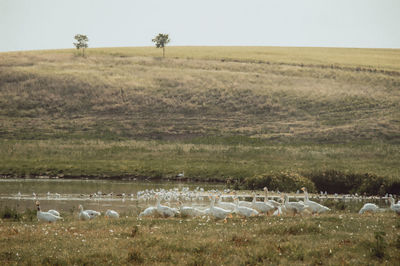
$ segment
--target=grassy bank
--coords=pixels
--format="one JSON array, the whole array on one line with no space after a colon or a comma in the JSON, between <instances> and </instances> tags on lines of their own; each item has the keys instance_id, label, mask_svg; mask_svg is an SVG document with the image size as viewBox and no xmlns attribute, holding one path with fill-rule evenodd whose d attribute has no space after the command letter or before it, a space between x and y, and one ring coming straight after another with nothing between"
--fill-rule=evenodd
<instances>
[{"instance_id":1,"label":"grassy bank","mask_svg":"<svg viewBox=\"0 0 400 266\"><path fill-rule=\"evenodd\" d=\"M221 139L222 144L213 144L187 143L155 141L118 141L80 140L0 141L0 173L5 173L17 177L32 177L41 175L67 177L93 176L108 178L133 177L151 179L173 179L178 173L185 172L185 179L203 181L218 181L225 182L229 179L232 185L237 182L245 188L261 188L268 184L263 183L255 187L245 182L249 178L258 175L279 175L283 172L296 173L312 179L314 183L323 182L321 171L328 171L334 169L343 173L352 174L361 174L370 173L398 181L399 172L398 163L400 156L399 146L382 143L366 144L301 144L245 143L239 144L232 141L228 144L226 139ZM355 188L360 187L358 183L348 183L348 191L331 191L346 193ZM323 183L318 189L329 190ZM339 180L341 174L334 173ZM378 193L379 183L374 193ZM389 193L397 193L391 189ZM331 179L331 186L335 185Z\"/></svg>"},{"instance_id":2,"label":"grassy bank","mask_svg":"<svg viewBox=\"0 0 400 266\"><path fill-rule=\"evenodd\" d=\"M192 265L215 264L251 265L260 264L315 264L344 265L367 264L371 265L386 264L395 265L400 259L400 224L394 213L382 213L371 216L361 216L351 213L340 212L316 217L259 217L246 220L234 218L225 223L202 219L151 219L137 220L134 216L112 221L102 218L88 222L78 222L73 214L64 213L65 220L55 224L46 224L28 220L24 217L22 222L13 222L6 219L0 223L0 259L4 264L49 264L53 265L76 264L188 264ZM27 217L32 217L30 211Z\"/></svg>"}]
</instances>

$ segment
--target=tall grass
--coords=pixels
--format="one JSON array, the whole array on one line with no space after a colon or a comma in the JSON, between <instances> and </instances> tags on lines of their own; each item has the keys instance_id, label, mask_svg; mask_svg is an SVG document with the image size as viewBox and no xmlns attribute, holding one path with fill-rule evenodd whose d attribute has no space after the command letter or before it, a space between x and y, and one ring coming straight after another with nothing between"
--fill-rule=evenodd
<instances>
[{"instance_id":1,"label":"tall grass","mask_svg":"<svg viewBox=\"0 0 400 266\"><path fill-rule=\"evenodd\" d=\"M0 133L3 138L27 139L72 138L130 139L134 138L161 139L181 139L212 135L227 136L241 135L281 141L344 142L359 140L383 140L398 143L400 99L398 88L400 84L400 75L380 72L357 71L351 68L338 69L313 65L323 51L327 53L324 64L329 65L340 51L347 55L345 64L357 68L362 60L370 60L369 55L376 53L384 66L374 66L380 69L391 69L398 50L368 50L304 49L307 55L299 56L299 50L294 48L234 48L226 50L239 60L221 62L224 55L219 48L170 48L181 55L163 60L152 58L150 48L95 49L88 58L75 57L65 51L18 53L4 53L0 55L2 60L0 76L0 97L2 129ZM258 54L263 61L263 53L282 60L289 56L295 62L300 59L305 65L291 64L275 64L253 63L252 58ZM202 51L198 57L186 58L197 51ZM214 49L216 58L212 55L205 56ZM127 56L122 58L117 51Z\"/></svg>"}]
</instances>

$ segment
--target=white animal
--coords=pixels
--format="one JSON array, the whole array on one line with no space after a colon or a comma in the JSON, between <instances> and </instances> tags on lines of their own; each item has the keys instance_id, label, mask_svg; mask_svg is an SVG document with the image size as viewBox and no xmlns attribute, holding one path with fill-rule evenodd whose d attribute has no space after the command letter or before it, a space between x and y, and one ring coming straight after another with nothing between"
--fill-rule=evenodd
<instances>
[{"instance_id":1,"label":"white animal","mask_svg":"<svg viewBox=\"0 0 400 266\"><path fill-rule=\"evenodd\" d=\"M235 209L236 204L235 204L231 202L224 202L222 201L222 197L218 197L217 206L222 207L220 208L226 209L232 211Z\"/></svg>"},{"instance_id":2,"label":"white animal","mask_svg":"<svg viewBox=\"0 0 400 266\"><path fill-rule=\"evenodd\" d=\"M305 195L304 204L309 206L309 210L310 209L312 213L317 213L319 214L325 212L330 211L330 208L329 208L318 203L313 201L310 201L308 195L307 189L304 187L302 187L301 190L303 190Z\"/></svg>"},{"instance_id":3,"label":"white animal","mask_svg":"<svg viewBox=\"0 0 400 266\"><path fill-rule=\"evenodd\" d=\"M390 209L395 212L399 215L400 215L400 205L399 203L395 204L395 202L393 198L391 197L389 198L390 204L391 204Z\"/></svg>"},{"instance_id":4,"label":"white animal","mask_svg":"<svg viewBox=\"0 0 400 266\"><path fill-rule=\"evenodd\" d=\"M250 208L252 207L252 202L246 201L240 201L238 197L237 199L238 201L238 205L240 206L244 206Z\"/></svg>"},{"instance_id":5,"label":"white animal","mask_svg":"<svg viewBox=\"0 0 400 266\"><path fill-rule=\"evenodd\" d=\"M79 205L78 210L79 208L79 212L78 216L79 220L90 220L91 218L89 214L85 211L83 209L82 205Z\"/></svg>"},{"instance_id":6,"label":"white animal","mask_svg":"<svg viewBox=\"0 0 400 266\"><path fill-rule=\"evenodd\" d=\"M139 218L144 217L153 217L157 215L158 214L157 209L157 207L153 206L149 206L151 207L146 208L144 211L139 214Z\"/></svg>"},{"instance_id":7,"label":"white animal","mask_svg":"<svg viewBox=\"0 0 400 266\"><path fill-rule=\"evenodd\" d=\"M79 219L82 220L88 220L87 217L88 215L89 219L93 219L101 215L101 213L93 210L83 210L83 206L81 205L80 204L78 208L80 212L79 215Z\"/></svg>"},{"instance_id":8,"label":"white animal","mask_svg":"<svg viewBox=\"0 0 400 266\"><path fill-rule=\"evenodd\" d=\"M54 214L47 212L42 212L40 208L40 204L39 201L36 201L37 211L37 217L39 221L52 222L54 222L58 220L63 219L62 217L54 215Z\"/></svg>"},{"instance_id":9,"label":"white animal","mask_svg":"<svg viewBox=\"0 0 400 266\"><path fill-rule=\"evenodd\" d=\"M302 203L298 202L289 202L289 199L287 195L285 193L284 198L284 203L285 211L288 212L292 213L294 217L294 215L303 213L308 207L308 206Z\"/></svg>"},{"instance_id":10,"label":"white animal","mask_svg":"<svg viewBox=\"0 0 400 266\"><path fill-rule=\"evenodd\" d=\"M179 213L179 211L177 209L166 206L160 204L161 199L157 194L156 196L157 202L157 206L156 204L158 214L165 218L172 217Z\"/></svg>"},{"instance_id":11,"label":"white animal","mask_svg":"<svg viewBox=\"0 0 400 266\"><path fill-rule=\"evenodd\" d=\"M186 175L184 175L184 170L182 173L178 173L176 176L176 177L181 178L182 178Z\"/></svg>"},{"instance_id":12,"label":"white animal","mask_svg":"<svg viewBox=\"0 0 400 266\"><path fill-rule=\"evenodd\" d=\"M259 215L259 212L256 210L245 206L241 206L240 207L238 198L236 198L235 201L236 202L235 213L236 213L243 216L248 217L255 216Z\"/></svg>"},{"instance_id":13,"label":"white animal","mask_svg":"<svg viewBox=\"0 0 400 266\"><path fill-rule=\"evenodd\" d=\"M105 214L105 217L112 218L119 218L119 216L118 212L117 212L113 210L107 210Z\"/></svg>"},{"instance_id":14,"label":"white animal","mask_svg":"<svg viewBox=\"0 0 400 266\"><path fill-rule=\"evenodd\" d=\"M48 210L48 212L56 216L60 216L60 213L58 211L51 209L52 210Z\"/></svg>"},{"instance_id":15,"label":"white animal","mask_svg":"<svg viewBox=\"0 0 400 266\"><path fill-rule=\"evenodd\" d=\"M194 207L184 206L183 206L179 208L179 209L181 216L194 217L202 216L206 214L205 211L199 209Z\"/></svg>"},{"instance_id":16,"label":"white animal","mask_svg":"<svg viewBox=\"0 0 400 266\"><path fill-rule=\"evenodd\" d=\"M360 209L359 214L362 214L366 212L369 213L374 213L378 211L379 209L379 208L376 204L370 203L365 203L367 204L363 204L365 205Z\"/></svg>"},{"instance_id":17,"label":"white animal","mask_svg":"<svg viewBox=\"0 0 400 266\"><path fill-rule=\"evenodd\" d=\"M215 197L210 197L211 202L210 207L211 208L206 209L205 212L207 214L214 217L216 219L223 219L226 221L227 216L228 217L231 218L232 216L231 212L222 208L218 207L215 207Z\"/></svg>"},{"instance_id":18,"label":"white animal","mask_svg":"<svg viewBox=\"0 0 400 266\"><path fill-rule=\"evenodd\" d=\"M268 203L272 205L276 208L281 207L282 205L282 204L274 200L269 200L268 197L268 188L266 187L264 187L265 196L264 201L266 203Z\"/></svg>"},{"instance_id":19,"label":"white animal","mask_svg":"<svg viewBox=\"0 0 400 266\"><path fill-rule=\"evenodd\" d=\"M273 212L275 208L273 208L275 207L267 202L267 204L265 201L263 202L256 201L256 195L257 194L253 193L253 198L252 205L251 205L253 209L257 210L258 212L263 213L269 214Z\"/></svg>"},{"instance_id":20,"label":"white animal","mask_svg":"<svg viewBox=\"0 0 400 266\"><path fill-rule=\"evenodd\" d=\"M283 211L281 206L278 206L276 210L274 211L273 216L279 216L283 214Z\"/></svg>"}]
</instances>

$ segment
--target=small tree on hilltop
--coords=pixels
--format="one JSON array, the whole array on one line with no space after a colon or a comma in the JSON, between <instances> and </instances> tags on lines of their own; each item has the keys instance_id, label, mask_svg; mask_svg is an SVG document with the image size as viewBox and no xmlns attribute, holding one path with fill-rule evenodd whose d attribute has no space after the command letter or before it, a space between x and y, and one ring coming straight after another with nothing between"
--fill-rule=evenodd
<instances>
[{"instance_id":1,"label":"small tree on hilltop","mask_svg":"<svg viewBox=\"0 0 400 266\"><path fill-rule=\"evenodd\" d=\"M165 57L165 47L170 41L169 36L168 34L164 34L160 33L153 39L152 40L155 44L157 48L163 48L163 57Z\"/></svg>"},{"instance_id":2,"label":"small tree on hilltop","mask_svg":"<svg viewBox=\"0 0 400 266\"><path fill-rule=\"evenodd\" d=\"M87 35L80 34L76 34L74 37L74 38L77 42L72 43L74 44L74 45L78 50L82 48L82 54L83 56L85 55L84 52L86 47L87 49L88 45L88 39Z\"/></svg>"}]
</instances>

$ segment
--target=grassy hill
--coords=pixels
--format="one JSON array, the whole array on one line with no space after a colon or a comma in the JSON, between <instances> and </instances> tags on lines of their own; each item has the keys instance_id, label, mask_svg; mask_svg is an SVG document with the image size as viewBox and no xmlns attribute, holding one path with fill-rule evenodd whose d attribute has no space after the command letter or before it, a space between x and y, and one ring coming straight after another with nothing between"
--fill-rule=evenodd
<instances>
[{"instance_id":1,"label":"grassy hill","mask_svg":"<svg viewBox=\"0 0 400 266\"><path fill-rule=\"evenodd\" d=\"M74 56L74 50L1 54L0 95L2 126L1 137L6 138L28 139L69 138L133 139L179 139L210 135L240 135L268 139L320 142L339 142L376 139L398 141L400 129L400 68L399 64L400 52L396 50L382 50L307 48L169 47L166 60L153 56L161 51L154 48L91 49L86 58Z\"/></svg>"},{"instance_id":2,"label":"grassy hill","mask_svg":"<svg viewBox=\"0 0 400 266\"><path fill-rule=\"evenodd\" d=\"M170 177L182 169L192 177L200 178L205 176L212 179L238 178L267 172L288 170L300 172L333 169L361 173L368 172L399 178L400 108L400 49L294 48L270 47L167 47L165 59L160 58L161 51L152 47L108 48L88 49L86 58L77 56L75 50L62 50L0 53L0 137L2 145L0 174L32 174L61 173L75 175L136 175ZM31 152L39 154L35 163L25 153L33 146L38 146ZM86 158L84 165L73 163L75 159L79 161ZM68 151L71 146L76 154L72 155ZM117 152L104 152L110 148ZM101 162L109 158L109 164Z\"/></svg>"}]
</instances>

